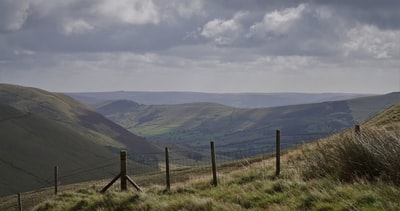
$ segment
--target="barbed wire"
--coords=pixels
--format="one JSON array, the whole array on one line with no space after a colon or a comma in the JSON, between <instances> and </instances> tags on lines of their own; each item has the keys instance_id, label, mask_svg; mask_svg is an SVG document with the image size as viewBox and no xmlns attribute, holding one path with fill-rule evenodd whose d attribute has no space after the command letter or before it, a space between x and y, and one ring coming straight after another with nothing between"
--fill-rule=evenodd
<instances>
[{"instance_id":1,"label":"barbed wire","mask_svg":"<svg viewBox=\"0 0 400 211\"><path fill-rule=\"evenodd\" d=\"M27 175L31 176L37 180L37 181L43 185L48 185L49 183L48 181L40 176L39 176L36 174L25 169L19 167L8 161L6 161L0 158L0 162L4 163L6 165L11 166L11 167L20 171L26 174Z\"/></svg>"},{"instance_id":2,"label":"barbed wire","mask_svg":"<svg viewBox=\"0 0 400 211\"><path fill-rule=\"evenodd\" d=\"M238 160L238 165L247 166L246 160L249 158L274 152L276 146L273 140L277 136L273 133L242 141L226 143L216 140L216 157L218 165L223 167L225 163ZM120 159L116 155L115 158L109 158L100 160L95 163L82 165L77 168L64 171L59 176L58 180L68 180L76 182L81 182L84 180L92 180L98 178L102 178L106 179L107 176L114 176L118 173ZM178 173L183 170L200 167L205 167L210 168L211 162L211 157L208 150L203 149L197 151L191 148L185 149L171 145L169 148L170 171ZM128 166L127 170L134 175L145 174L160 175L165 172L165 153L161 150L160 152L140 153L127 153L128 162ZM333 131L328 133L281 133L281 148L287 148L300 145L308 142L312 138L322 138L334 134ZM40 193L54 194L52 187L48 187L54 185L54 175L44 178L31 172L21 169L25 173L36 179L43 187L40 189L26 193L22 196L27 197L31 196L32 200L39 200L40 197L35 198L33 195ZM16 199L15 197L0 202L7 204L4 206L0 206L1 209L11 209L18 206L14 203ZM82 188L82 184L66 186L62 188L63 191L74 190L78 188ZM188 177L210 177L212 174L193 174ZM12 164L0 159L0 162L10 165ZM239 161L244 158L244 161ZM173 181L178 179L171 179ZM103 183L98 184L103 185Z\"/></svg>"}]
</instances>

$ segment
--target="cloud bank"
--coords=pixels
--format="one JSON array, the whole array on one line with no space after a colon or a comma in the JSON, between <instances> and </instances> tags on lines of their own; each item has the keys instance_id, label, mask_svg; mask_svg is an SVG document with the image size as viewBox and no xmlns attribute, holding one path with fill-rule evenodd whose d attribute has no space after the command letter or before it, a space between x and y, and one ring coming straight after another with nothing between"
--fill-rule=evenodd
<instances>
[{"instance_id":1,"label":"cloud bank","mask_svg":"<svg viewBox=\"0 0 400 211\"><path fill-rule=\"evenodd\" d=\"M382 93L400 90L400 2L395 0L306 1L216 0L169 1L159 0L142 1L138 0L69 0L61 1L39 0L5 0L0 2L0 82L33 86L55 91L102 91L113 90L235 92L349 92Z\"/></svg>"}]
</instances>

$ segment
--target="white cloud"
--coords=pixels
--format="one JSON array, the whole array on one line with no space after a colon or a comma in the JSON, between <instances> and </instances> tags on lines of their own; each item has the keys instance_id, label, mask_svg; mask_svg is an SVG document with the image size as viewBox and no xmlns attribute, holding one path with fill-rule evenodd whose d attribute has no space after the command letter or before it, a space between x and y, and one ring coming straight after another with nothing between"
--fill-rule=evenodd
<instances>
[{"instance_id":1,"label":"white cloud","mask_svg":"<svg viewBox=\"0 0 400 211\"><path fill-rule=\"evenodd\" d=\"M215 19L211 21L210 21L203 26L201 33L201 35L207 38L211 39L218 45L225 45L230 44L236 40L240 35L242 30L242 27L239 21L245 14L246 13L241 12L237 12L232 19L228 20Z\"/></svg>"},{"instance_id":2,"label":"white cloud","mask_svg":"<svg viewBox=\"0 0 400 211\"><path fill-rule=\"evenodd\" d=\"M294 8L289 8L281 10L276 10L272 12L265 14L263 21L256 23L250 27L250 30L246 37L251 38L259 38L263 39L270 36L281 35L287 33L293 22L300 18L306 6L305 4L301 4Z\"/></svg>"},{"instance_id":3,"label":"white cloud","mask_svg":"<svg viewBox=\"0 0 400 211\"><path fill-rule=\"evenodd\" d=\"M137 25L148 24L158 24L160 21L158 10L155 4L150 0L146 1L138 0L102 0L100 3L95 5L93 11L96 14L101 17L110 18L115 21L124 23Z\"/></svg>"},{"instance_id":4,"label":"white cloud","mask_svg":"<svg viewBox=\"0 0 400 211\"><path fill-rule=\"evenodd\" d=\"M93 30L95 28L92 25L81 19L77 20L67 21L64 23L63 32L67 35L74 35L83 34Z\"/></svg>"},{"instance_id":5,"label":"white cloud","mask_svg":"<svg viewBox=\"0 0 400 211\"><path fill-rule=\"evenodd\" d=\"M382 30L374 26L370 25L360 25L350 30L346 33L347 39L343 44L343 48L345 56L363 56L372 57L378 59L382 59L396 57L400 57L400 30Z\"/></svg>"}]
</instances>

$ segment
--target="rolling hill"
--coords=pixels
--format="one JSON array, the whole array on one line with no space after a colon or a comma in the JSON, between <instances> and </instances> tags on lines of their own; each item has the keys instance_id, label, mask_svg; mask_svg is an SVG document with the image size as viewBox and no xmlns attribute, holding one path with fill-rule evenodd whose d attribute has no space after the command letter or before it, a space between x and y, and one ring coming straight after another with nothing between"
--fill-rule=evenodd
<instances>
[{"instance_id":1,"label":"rolling hill","mask_svg":"<svg viewBox=\"0 0 400 211\"><path fill-rule=\"evenodd\" d=\"M96 178L110 177L110 172L118 172L118 165L112 165L105 166L105 162L109 164L114 161L118 162L118 153L120 149L126 149L131 153L149 153L162 152L159 148L148 142L145 138L137 136L73 99L65 95L47 92L43 90L6 84L0 84L0 170L0 195L14 194L18 192L30 190L52 185L53 167L60 164L60 175L65 175L77 169L82 170L102 166L102 173L93 175L89 171L72 178L65 178L62 182L67 183ZM131 165L141 165L133 161Z\"/></svg>"},{"instance_id":2,"label":"rolling hill","mask_svg":"<svg viewBox=\"0 0 400 211\"><path fill-rule=\"evenodd\" d=\"M134 133L160 141L166 141L183 144L196 148L207 148L210 140L216 141L225 148L220 150L228 150L232 148L245 148L250 143L261 146L269 143L273 143L275 130L280 129L286 142L291 143L310 140L342 130L364 121L394 104L400 101L400 93L389 93L391 94L338 101L268 108L248 109L240 109L212 103L195 103L175 105L142 105L131 101L123 100L113 101L98 107L97 111Z\"/></svg>"},{"instance_id":3,"label":"rolling hill","mask_svg":"<svg viewBox=\"0 0 400 211\"><path fill-rule=\"evenodd\" d=\"M283 106L301 104L314 103L355 98L363 96L370 96L370 94L329 93L210 93L188 92L143 92L121 91L114 92L100 92L78 93L65 93L68 95L84 103L92 106L96 106L106 101L123 100L128 100L137 102L141 104L154 105L170 105L192 103L204 103L204 102L220 104L232 107L243 108L257 108Z\"/></svg>"}]
</instances>

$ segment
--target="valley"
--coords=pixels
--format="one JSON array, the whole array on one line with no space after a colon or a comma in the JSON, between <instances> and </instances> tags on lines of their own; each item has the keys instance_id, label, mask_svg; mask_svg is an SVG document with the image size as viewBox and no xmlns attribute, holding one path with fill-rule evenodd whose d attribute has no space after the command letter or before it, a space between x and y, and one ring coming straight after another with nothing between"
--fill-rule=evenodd
<instances>
[{"instance_id":1,"label":"valley","mask_svg":"<svg viewBox=\"0 0 400 211\"><path fill-rule=\"evenodd\" d=\"M399 101L400 93L391 93L384 95L364 97L346 100L307 104L285 106L268 108L246 109L236 108L213 103L192 103L172 105L146 105L127 100L119 100L107 102L96 107L97 111L132 132L159 142L167 142L180 144L200 150L208 149L209 140L218 142L222 151L227 151L249 147L247 142L252 142L252 147L262 147L274 143L274 135L276 130L281 130L285 142L290 146L308 142L346 129L365 121Z\"/></svg>"}]
</instances>

